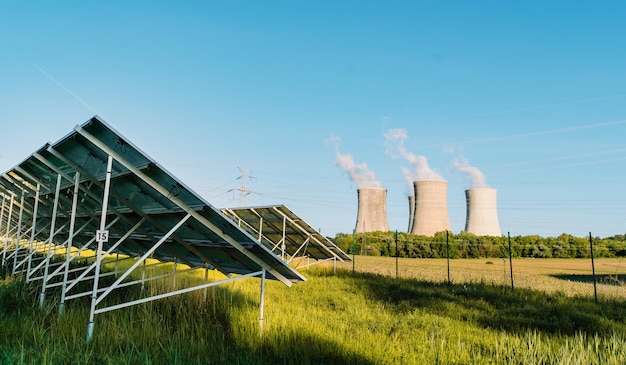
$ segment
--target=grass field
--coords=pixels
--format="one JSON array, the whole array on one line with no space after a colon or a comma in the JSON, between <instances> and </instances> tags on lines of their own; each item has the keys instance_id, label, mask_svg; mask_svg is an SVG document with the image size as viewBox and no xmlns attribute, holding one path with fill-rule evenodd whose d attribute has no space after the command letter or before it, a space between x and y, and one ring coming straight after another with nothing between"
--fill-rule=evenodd
<instances>
[{"instance_id":1,"label":"grass field","mask_svg":"<svg viewBox=\"0 0 626 365\"><path fill-rule=\"evenodd\" d=\"M562 292L567 295L574 296L580 295L587 296L594 296L593 271L591 259L543 259L519 258L512 260L514 288L525 288L548 292ZM509 259L496 258L482 259L450 259L449 264L450 283L485 283L511 287L511 267ZM626 258L602 258L594 260L598 296L605 297L626 299ZM448 259L420 259L398 258L398 277L411 278L439 283L448 282ZM391 257L379 257L355 256L354 269L359 272L367 272L396 277L396 259ZM339 263L336 267L352 271L353 263Z\"/></svg>"},{"instance_id":2,"label":"grass field","mask_svg":"<svg viewBox=\"0 0 626 365\"><path fill-rule=\"evenodd\" d=\"M623 300L615 296L601 296L598 304L594 302L592 284L582 281L591 273L590 261L572 260L513 260L516 289L511 291L509 267L500 259L450 260L451 285L447 283L447 260L398 260L399 278L395 277L395 258L357 257L353 274L352 263L340 264L335 276L331 267L302 269L308 281L289 288L277 282L268 282L266 290L264 328L261 336L259 325L259 279L243 280L209 290L207 301L201 291L98 315L94 340L89 346L85 342L85 331L89 313L86 299L69 302L63 317L59 319L53 292L42 310L37 305L37 287L10 279L0 282L0 364L622 364L626 363L626 307ZM597 260L599 275L619 275L620 260ZM202 273L189 273L178 276L178 284L202 280ZM126 288L119 296L140 296L139 288ZM152 284L148 290L156 291L173 283L169 280Z\"/></svg>"}]
</instances>

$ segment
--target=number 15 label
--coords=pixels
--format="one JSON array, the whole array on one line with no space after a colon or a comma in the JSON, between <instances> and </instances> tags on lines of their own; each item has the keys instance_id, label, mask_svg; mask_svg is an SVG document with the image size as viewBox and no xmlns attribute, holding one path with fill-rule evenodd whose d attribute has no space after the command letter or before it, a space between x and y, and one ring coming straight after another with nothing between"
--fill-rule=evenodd
<instances>
[{"instance_id":1,"label":"number 15 label","mask_svg":"<svg viewBox=\"0 0 626 365\"><path fill-rule=\"evenodd\" d=\"M109 231L107 230L97 230L96 233L96 240L100 242L108 242L109 236Z\"/></svg>"}]
</instances>

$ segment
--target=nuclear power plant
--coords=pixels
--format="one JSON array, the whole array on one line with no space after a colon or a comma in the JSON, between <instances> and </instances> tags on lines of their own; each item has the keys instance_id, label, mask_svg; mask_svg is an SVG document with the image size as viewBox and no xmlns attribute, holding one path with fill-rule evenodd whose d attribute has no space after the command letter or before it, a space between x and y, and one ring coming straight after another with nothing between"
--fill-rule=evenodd
<instances>
[{"instance_id":1,"label":"nuclear power plant","mask_svg":"<svg viewBox=\"0 0 626 365\"><path fill-rule=\"evenodd\" d=\"M376 231L381 231L385 232L389 231L386 204L386 200L387 190L383 188L362 188L357 189L358 199L358 208L355 232L360 233Z\"/></svg>"},{"instance_id":2,"label":"nuclear power plant","mask_svg":"<svg viewBox=\"0 0 626 365\"><path fill-rule=\"evenodd\" d=\"M448 211L447 197L448 181L441 179L433 179L429 180L413 180L413 194L408 196L409 212L407 232L412 234L433 237L437 232L452 231ZM465 190L467 209L466 213L465 232L481 236L500 236L501 232L498 218L497 205L497 190L492 188L484 187ZM356 224L354 232L359 233L379 231L385 232L389 231L389 226L387 212L387 190L379 187L357 188L358 200L358 207Z\"/></svg>"},{"instance_id":3,"label":"nuclear power plant","mask_svg":"<svg viewBox=\"0 0 626 365\"><path fill-rule=\"evenodd\" d=\"M414 181L414 206L413 223L408 225L412 228L410 232L417 235L432 236L438 232L451 230L450 225L447 207L447 181L443 180L422 180L420 181Z\"/></svg>"},{"instance_id":4,"label":"nuclear power plant","mask_svg":"<svg viewBox=\"0 0 626 365\"><path fill-rule=\"evenodd\" d=\"M485 235L492 236L500 236L501 232L498 219L497 210L497 190L492 188L474 188L465 191L466 199L467 211L465 229L466 232L481 236Z\"/></svg>"}]
</instances>

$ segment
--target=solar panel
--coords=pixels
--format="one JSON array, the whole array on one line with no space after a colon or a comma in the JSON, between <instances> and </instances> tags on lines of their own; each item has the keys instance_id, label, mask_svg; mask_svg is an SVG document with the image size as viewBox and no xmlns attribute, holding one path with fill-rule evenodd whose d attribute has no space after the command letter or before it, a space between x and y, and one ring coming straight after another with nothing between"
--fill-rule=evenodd
<instances>
[{"instance_id":1,"label":"solar panel","mask_svg":"<svg viewBox=\"0 0 626 365\"><path fill-rule=\"evenodd\" d=\"M75 173L79 171L81 178L80 185L85 188L80 193L81 203L76 214L77 225L88 224L76 238L91 239L98 228L101 200L103 193L107 158L110 153L114 157L108 205L107 222L119 216L119 222L109 228L110 242L122 236L141 219L145 217L145 223L118 248L120 252L132 255L145 251L151 241L159 238L189 213L194 219L186 223L154 253L154 258L165 261L178 261L193 266L204 267L208 262L225 274L244 274L256 271L264 266L268 271L268 278L292 282L301 281L303 277L225 217L220 212L165 170L98 117L94 117L58 142L43 147L8 173L34 186L39 182L43 188L40 197L43 206L50 207L54 199L54 184L58 173L62 175L61 189L62 195L57 214L60 223L67 223L71 214L71 190ZM51 209L46 209L38 219L41 227L51 220ZM38 239L44 240L48 232L42 232ZM69 234L65 228L59 235Z\"/></svg>"},{"instance_id":2,"label":"solar panel","mask_svg":"<svg viewBox=\"0 0 626 365\"><path fill-rule=\"evenodd\" d=\"M96 115L55 143L46 144L16 166L2 175L0 181L2 204L0 212L0 234L4 233L4 240L0 240L3 266L12 258L14 270L27 261L20 256L20 246L31 251L28 260L27 279L38 270L44 270L41 302L45 295L45 289L50 277L61 273L62 266L52 273L49 269L51 256L70 247L78 247L82 250L90 249L98 252L96 263L82 273L79 279L95 269L95 280L90 323L93 330L93 314L145 301L144 299L108 308L95 309L98 303L132 271L149 257L160 261L186 264L191 268L209 268L218 270L229 278L223 281L237 280L230 276L237 273L242 278L254 276L278 280L289 286L293 283L306 280L301 274L185 185ZM140 259L105 292L97 296L100 260L104 253L117 253ZM31 256L35 250L47 250L47 259L31 269ZM66 250L67 260L65 271L69 266L70 250ZM165 294L173 296L186 290Z\"/></svg>"},{"instance_id":3,"label":"solar panel","mask_svg":"<svg viewBox=\"0 0 626 365\"><path fill-rule=\"evenodd\" d=\"M331 241L316 230L303 219L284 205L273 205L269 206L234 208L223 208L222 212L240 226L245 229L267 247L287 261L291 262L298 257L306 257L321 261L335 259L343 262L352 261L350 257Z\"/></svg>"}]
</instances>

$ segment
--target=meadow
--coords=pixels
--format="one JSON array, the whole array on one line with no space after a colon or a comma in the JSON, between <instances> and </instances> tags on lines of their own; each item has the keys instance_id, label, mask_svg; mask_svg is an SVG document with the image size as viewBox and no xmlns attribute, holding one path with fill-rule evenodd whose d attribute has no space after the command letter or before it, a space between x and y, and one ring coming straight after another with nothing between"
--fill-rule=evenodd
<instances>
[{"instance_id":1,"label":"meadow","mask_svg":"<svg viewBox=\"0 0 626 365\"><path fill-rule=\"evenodd\" d=\"M574 296L594 296L593 274L595 270L598 297L626 299L626 258L605 258L595 259L593 267L590 258L570 259L553 258L555 259L515 258L511 261L507 258L453 259L428 259L398 258L396 272L396 258L388 257L356 256L354 262L338 263L337 268L378 274L423 280L439 283L448 282L448 272L451 283L486 283L498 286L511 286L511 265L513 273L513 288L528 288L550 293L559 292L565 295Z\"/></svg>"},{"instance_id":2,"label":"meadow","mask_svg":"<svg viewBox=\"0 0 626 365\"><path fill-rule=\"evenodd\" d=\"M518 285L512 290L505 263L497 259L450 260L451 283L447 282L447 260L426 259L398 260L398 278L395 269L395 259L357 256L352 270L352 263L340 264L335 274L331 265L301 269L309 280L289 288L278 282L267 282L263 332L259 326L259 279L249 279L98 315L94 340L87 346L85 339L88 310L88 300L69 301L63 316L59 317L53 292L42 309L37 304L37 287L9 277L0 282L0 364L621 364L626 363L626 308L622 297L602 294L597 304L585 281L591 268L576 260L513 260L513 267ZM186 281L201 281L203 275L199 272L182 274L177 277L178 286ZM606 275L617 275L619 261L597 261L607 266ZM139 288L127 287L118 296L140 296ZM156 292L173 282L153 282L147 290ZM612 290L617 284L602 283ZM210 280L220 279L220 275L212 274Z\"/></svg>"}]
</instances>

